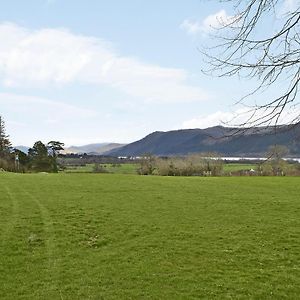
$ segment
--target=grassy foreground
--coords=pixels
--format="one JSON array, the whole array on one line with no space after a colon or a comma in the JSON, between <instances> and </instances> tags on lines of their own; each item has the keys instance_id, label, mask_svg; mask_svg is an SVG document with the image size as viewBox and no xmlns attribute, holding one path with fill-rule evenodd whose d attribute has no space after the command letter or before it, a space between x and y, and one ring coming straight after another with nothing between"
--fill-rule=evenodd
<instances>
[{"instance_id":1,"label":"grassy foreground","mask_svg":"<svg viewBox=\"0 0 300 300\"><path fill-rule=\"evenodd\" d=\"M129 175L91 174L31 174L26 175L0 174L0 224L1 232L0 265L0 299L224 299L299 299L300 289L300 178L274 178L255 177L213 178L148 177Z\"/></svg>"}]
</instances>

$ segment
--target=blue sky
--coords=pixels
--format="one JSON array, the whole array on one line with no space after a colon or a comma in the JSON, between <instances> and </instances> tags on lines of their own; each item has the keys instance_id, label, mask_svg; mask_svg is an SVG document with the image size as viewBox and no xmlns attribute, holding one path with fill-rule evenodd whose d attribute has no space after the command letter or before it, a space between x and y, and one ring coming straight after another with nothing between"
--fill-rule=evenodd
<instances>
[{"instance_id":1,"label":"blue sky","mask_svg":"<svg viewBox=\"0 0 300 300\"><path fill-rule=\"evenodd\" d=\"M227 18L232 13L225 3L214 1L173 1L167 0L161 1L113 0L109 1L93 0L12 0L1 3L0 18L0 114L5 118L7 131L14 145L31 145L38 140L44 141L57 140L64 142L68 145L101 142L132 142L154 131L213 126L232 116L233 104L252 84L236 79L209 78L200 71L204 66L203 58L197 48L211 43L210 33L219 18Z\"/></svg>"}]
</instances>

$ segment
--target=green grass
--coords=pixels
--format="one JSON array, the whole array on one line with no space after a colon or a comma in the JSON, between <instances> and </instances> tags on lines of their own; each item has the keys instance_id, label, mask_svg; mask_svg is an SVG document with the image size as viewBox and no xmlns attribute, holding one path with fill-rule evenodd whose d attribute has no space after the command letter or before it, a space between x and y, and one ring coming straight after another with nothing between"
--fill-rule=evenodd
<instances>
[{"instance_id":1,"label":"green grass","mask_svg":"<svg viewBox=\"0 0 300 300\"><path fill-rule=\"evenodd\" d=\"M225 177L221 178L181 177L154 177L127 175L97 174L0 174L0 226L1 230L0 275L0 299L228 299L299 299L300 290L300 178L294 177Z\"/></svg>"},{"instance_id":2,"label":"green grass","mask_svg":"<svg viewBox=\"0 0 300 300\"><path fill-rule=\"evenodd\" d=\"M223 171L226 172L233 172L237 171L248 170L252 169L256 170L257 166L256 164L240 163L228 163L223 165Z\"/></svg>"},{"instance_id":3,"label":"green grass","mask_svg":"<svg viewBox=\"0 0 300 300\"><path fill-rule=\"evenodd\" d=\"M127 163L124 163L120 164L102 164L102 165L109 173L118 174L137 174L137 171L140 166L140 164Z\"/></svg>"}]
</instances>

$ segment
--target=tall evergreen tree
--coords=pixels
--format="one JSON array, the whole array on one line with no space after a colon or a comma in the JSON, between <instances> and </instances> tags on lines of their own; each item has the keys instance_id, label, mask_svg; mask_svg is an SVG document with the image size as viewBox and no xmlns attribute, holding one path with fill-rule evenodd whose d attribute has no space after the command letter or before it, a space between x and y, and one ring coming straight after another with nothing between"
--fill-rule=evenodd
<instances>
[{"instance_id":1,"label":"tall evergreen tree","mask_svg":"<svg viewBox=\"0 0 300 300\"><path fill-rule=\"evenodd\" d=\"M9 140L9 136L7 134L6 136L5 123L3 119L0 114L0 157L5 157L9 155L12 148L12 146Z\"/></svg>"},{"instance_id":2,"label":"tall evergreen tree","mask_svg":"<svg viewBox=\"0 0 300 300\"><path fill-rule=\"evenodd\" d=\"M28 150L28 155L30 168L34 171L38 171L38 172L42 171L51 172L55 172L54 158L50 155L49 155L47 146L42 143L41 141L37 141L34 145L33 147Z\"/></svg>"},{"instance_id":3,"label":"tall evergreen tree","mask_svg":"<svg viewBox=\"0 0 300 300\"><path fill-rule=\"evenodd\" d=\"M53 160L53 172L58 172L57 160L57 156L60 150L64 150L64 143L62 143L58 141L50 141L49 143L48 141L47 147L51 152Z\"/></svg>"}]
</instances>

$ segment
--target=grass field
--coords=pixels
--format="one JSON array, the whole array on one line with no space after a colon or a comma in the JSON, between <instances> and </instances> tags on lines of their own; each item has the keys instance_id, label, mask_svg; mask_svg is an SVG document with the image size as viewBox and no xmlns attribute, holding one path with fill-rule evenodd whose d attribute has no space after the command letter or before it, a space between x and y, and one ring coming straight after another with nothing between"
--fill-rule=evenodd
<instances>
[{"instance_id":1,"label":"grass field","mask_svg":"<svg viewBox=\"0 0 300 300\"><path fill-rule=\"evenodd\" d=\"M108 173L119 174L137 174L137 171L140 166L140 164L127 163L122 163L120 164L100 164ZM229 163L223 165L223 170L225 173L245 170L256 169L257 165L256 164L242 163ZM79 166L67 166L65 170L63 171L66 173L92 173L94 168L95 164L85 164L87 165Z\"/></svg>"},{"instance_id":2,"label":"grass field","mask_svg":"<svg viewBox=\"0 0 300 300\"><path fill-rule=\"evenodd\" d=\"M256 164L242 163L228 163L223 165L223 171L226 172L232 172L246 170L254 169L255 170L257 169L257 165Z\"/></svg>"},{"instance_id":3,"label":"grass field","mask_svg":"<svg viewBox=\"0 0 300 300\"><path fill-rule=\"evenodd\" d=\"M153 177L129 175L99 174L0 174L0 226L1 230L0 275L0 299L228 299L299 299L300 290L300 177L221 177L217 178L185 177Z\"/></svg>"}]
</instances>

